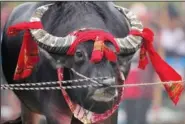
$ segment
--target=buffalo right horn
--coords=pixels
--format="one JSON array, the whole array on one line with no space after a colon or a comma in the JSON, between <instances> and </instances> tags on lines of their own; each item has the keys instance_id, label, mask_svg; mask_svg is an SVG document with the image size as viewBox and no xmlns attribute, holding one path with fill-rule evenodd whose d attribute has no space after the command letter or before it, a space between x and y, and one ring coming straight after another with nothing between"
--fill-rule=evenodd
<instances>
[{"instance_id":1,"label":"buffalo right horn","mask_svg":"<svg viewBox=\"0 0 185 124\"><path fill-rule=\"evenodd\" d=\"M70 35L70 34L64 37L60 37L54 36L51 34L50 34L46 31L42 29L30 29L30 31L33 37L39 45L41 48L45 49L50 52L59 53L66 53L71 44L72 44L76 37L72 35ZM48 9L49 6L53 4L47 4L49 5L45 5L40 7L36 9L34 14L32 16L30 20L30 22L39 21L41 22L41 19L43 15Z\"/></svg>"}]
</instances>

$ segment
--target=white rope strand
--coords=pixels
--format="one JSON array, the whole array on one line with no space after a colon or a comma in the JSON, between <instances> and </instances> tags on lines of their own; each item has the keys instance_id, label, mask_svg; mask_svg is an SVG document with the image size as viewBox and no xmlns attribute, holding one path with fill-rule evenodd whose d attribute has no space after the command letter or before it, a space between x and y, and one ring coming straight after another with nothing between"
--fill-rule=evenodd
<instances>
[{"instance_id":1,"label":"white rope strand","mask_svg":"<svg viewBox=\"0 0 185 124\"><path fill-rule=\"evenodd\" d=\"M129 84L117 85L109 86L112 87L118 88L121 87L129 87L142 86L148 86L155 85L166 84L170 84L171 85L175 83L183 83L181 84L185 85L185 80L180 80L182 81L174 81L160 82L146 83L140 83L136 84L138 83L133 84L135 83Z\"/></svg>"},{"instance_id":2,"label":"white rope strand","mask_svg":"<svg viewBox=\"0 0 185 124\"><path fill-rule=\"evenodd\" d=\"M74 86L76 85L72 86L63 86L60 88L59 86L53 87L14 87L7 85L1 85L1 90L60 90L61 88L66 89L84 88L91 87L99 87L99 85L95 84L89 84L87 85L78 85ZM175 81L161 82L145 83L134 84L130 84L116 85L108 86L111 87L120 88L124 87L128 87L143 86L159 85L164 84L169 84L171 85L175 83L181 83L184 87L185 83L185 80L180 80L182 81Z\"/></svg>"},{"instance_id":3,"label":"white rope strand","mask_svg":"<svg viewBox=\"0 0 185 124\"><path fill-rule=\"evenodd\" d=\"M1 90L28 90L26 91L33 90L37 90L35 91L40 90L53 90L68 89L72 89L81 88L94 87L95 86L96 87L99 85L94 85L91 84L87 85L82 85L70 86L66 86L58 87L60 86L52 87L13 87L5 86L1 86Z\"/></svg>"},{"instance_id":4,"label":"white rope strand","mask_svg":"<svg viewBox=\"0 0 185 124\"><path fill-rule=\"evenodd\" d=\"M73 80L59 81L44 82L32 83L27 83L13 84L1 84L1 86L6 87L10 86L11 87L20 87L23 86L21 87L28 86L37 86L50 85L59 84L57 83L62 82L62 84L72 83L76 83L80 82L87 81L94 79L95 80L102 79L106 79L109 77L98 77L96 78L91 78L79 79Z\"/></svg>"}]
</instances>

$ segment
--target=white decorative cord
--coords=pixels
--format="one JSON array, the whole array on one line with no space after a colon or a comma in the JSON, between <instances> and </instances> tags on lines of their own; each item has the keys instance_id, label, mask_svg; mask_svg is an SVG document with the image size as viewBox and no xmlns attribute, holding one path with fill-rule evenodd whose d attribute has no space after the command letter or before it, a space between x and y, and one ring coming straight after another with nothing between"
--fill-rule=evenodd
<instances>
[{"instance_id":1,"label":"white decorative cord","mask_svg":"<svg viewBox=\"0 0 185 124\"><path fill-rule=\"evenodd\" d=\"M57 83L62 82L62 84L73 83L81 82L84 81L88 81L93 79L97 80L98 79L106 79L109 77L100 77L96 78L91 78L79 79L73 80L59 81L45 82L31 83L27 83L13 84L1 84L2 87L19 87L24 86L22 87L29 86L39 86L48 85L59 84Z\"/></svg>"},{"instance_id":2,"label":"white decorative cord","mask_svg":"<svg viewBox=\"0 0 185 124\"><path fill-rule=\"evenodd\" d=\"M1 90L28 90L26 91L31 90L60 90L61 88L66 89L72 89L81 88L94 87L94 86L90 84L88 85L82 85L70 86L66 86L58 87L60 86L52 87L28 87L30 88L26 87L8 87L10 86L7 87L1 86Z\"/></svg>"},{"instance_id":3,"label":"white decorative cord","mask_svg":"<svg viewBox=\"0 0 185 124\"><path fill-rule=\"evenodd\" d=\"M180 80L182 81L175 81L161 82L145 83L137 83L139 84L135 83L131 84L115 85L109 86L110 87L120 88L124 87L128 87L143 86L159 85L164 84L169 84L171 85L175 83L183 83L181 84L185 85L185 80ZM8 86L12 84L6 84L6 87L4 83L3 86L1 83L1 90L58 90L62 89L58 86L54 87L28 87L30 88L24 87L14 87ZM99 85L95 85L89 84L88 85L84 85L68 86L62 86L63 89L71 89L80 88L95 87L99 87ZM57 84L58 80L57 82L54 83Z\"/></svg>"},{"instance_id":4,"label":"white decorative cord","mask_svg":"<svg viewBox=\"0 0 185 124\"><path fill-rule=\"evenodd\" d=\"M182 80L178 81L174 81L160 82L146 83L134 83L130 84L116 85L109 86L112 87L118 88L125 87L129 87L142 86L147 86L156 85L163 84L167 84L171 85L175 83L183 83L181 84L185 85L185 80Z\"/></svg>"}]
</instances>

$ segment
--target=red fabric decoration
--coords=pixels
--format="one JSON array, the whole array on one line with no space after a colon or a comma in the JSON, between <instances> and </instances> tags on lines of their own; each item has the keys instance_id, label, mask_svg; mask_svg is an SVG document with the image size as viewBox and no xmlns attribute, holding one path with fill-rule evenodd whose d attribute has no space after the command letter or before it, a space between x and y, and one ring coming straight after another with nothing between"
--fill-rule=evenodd
<instances>
[{"instance_id":1,"label":"red fabric decoration","mask_svg":"<svg viewBox=\"0 0 185 124\"><path fill-rule=\"evenodd\" d=\"M23 31L25 31L23 38L23 41L20 52L16 69L14 75L14 80L18 80L23 79L27 77L31 74L35 64L39 61L38 52L38 50L36 42L34 42L31 35L29 31L29 29L38 29L43 28L41 23L39 22L28 22L30 23L25 22L23 23L16 24L14 25L9 27L7 33L10 36L14 36L18 34L18 32Z\"/></svg>"},{"instance_id":2,"label":"red fabric decoration","mask_svg":"<svg viewBox=\"0 0 185 124\"><path fill-rule=\"evenodd\" d=\"M103 38L99 37L97 37L94 44L94 48L92 53L91 60L92 62L96 63L102 60L103 56L105 55L105 56L109 61L116 62L117 58L117 57L114 52L107 47L104 43Z\"/></svg>"},{"instance_id":3,"label":"red fabric decoration","mask_svg":"<svg viewBox=\"0 0 185 124\"><path fill-rule=\"evenodd\" d=\"M94 44L94 48L92 53L91 60L93 62L97 62L101 61L102 57L103 59L104 51L104 44L103 39L102 39L98 37L97 37Z\"/></svg>"},{"instance_id":4,"label":"red fabric decoration","mask_svg":"<svg viewBox=\"0 0 185 124\"><path fill-rule=\"evenodd\" d=\"M84 31L79 31L73 34L74 36L75 34L76 38L72 45L70 47L68 51L67 50L67 55L74 55L76 48L79 43L84 42L90 40L96 41L95 42L94 47L91 58L91 61L95 63L100 61L104 55L110 61L115 62L117 60L116 56L114 52L104 45L104 41L108 41L112 42L115 47L117 52L121 51L120 50L119 45L118 47L117 43L114 38L111 34L100 30L82 30Z\"/></svg>"},{"instance_id":5,"label":"red fabric decoration","mask_svg":"<svg viewBox=\"0 0 185 124\"><path fill-rule=\"evenodd\" d=\"M112 62L116 62L117 58L117 55L111 50L107 47L105 45L104 50L104 54L107 59Z\"/></svg>"},{"instance_id":6,"label":"red fabric decoration","mask_svg":"<svg viewBox=\"0 0 185 124\"><path fill-rule=\"evenodd\" d=\"M159 56L155 50L152 44L153 40L153 36L154 36L153 32L149 29L147 28L143 28L145 29L141 32L140 32L136 30L132 30L130 33L130 34L138 36L141 36L143 39L143 43L141 47L140 56L139 64L139 68L144 69L148 63L148 61L146 53L148 53L149 56L152 64L156 72L160 78L162 82L169 81L181 81L182 79L180 75ZM170 82L169 84L165 84L164 86L167 91L169 96L174 103L177 104L180 96L183 91L183 83L174 83L170 85Z\"/></svg>"}]
</instances>

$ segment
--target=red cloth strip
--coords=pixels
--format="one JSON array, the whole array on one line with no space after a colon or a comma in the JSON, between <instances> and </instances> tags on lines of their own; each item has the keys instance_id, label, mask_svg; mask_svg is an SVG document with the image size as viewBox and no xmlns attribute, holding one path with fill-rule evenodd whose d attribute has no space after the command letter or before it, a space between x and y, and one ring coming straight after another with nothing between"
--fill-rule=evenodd
<instances>
[{"instance_id":1,"label":"red cloth strip","mask_svg":"<svg viewBox=\"0 0 185 124\"><path fill-rule=\"evenodd\" d=\"M138 36L141 36L143 39L143 43L141 47L140 56L139 64L139 68L144 69L148 63L147 54L148 52L149 57L154 68L159 77L160 77L161 81L165 82L166 81L181 81L182 79L180 75L170 66L161 58L155 50L152 44L153 40L153 36L154 36L153 32L149 29L147 28L143 28L145 29L141 32L140 32L136 30L132 30L130 33L130 34ZM165 84L164 86L168 94L171 99L175 104L175 105L178 103L179 99L180 96L183 91L183 84L181 83L176 83L174 84Z\"/></svg>"},{"instance_id":2,"label":"red cloth strip","mask_svg":"<svg viewBox=\"0 0 185 124\"><path fill-rule=\"evenodd\" d=\"M23 38L23 41L20 52L18 59L18 61L14 75L14 80L18 80L26 78L31 75L31 74L36 63L39 61L38 52L37 44L33 39L30 33L29 29L39 29L43 28L41 22L32 22L26 23L28 22L22 22L24 23L19 23L9 27L7 33L10 36L14 36L18 34L18 32L23 31L25 31Z\"/></svg>"}]
</instances>

